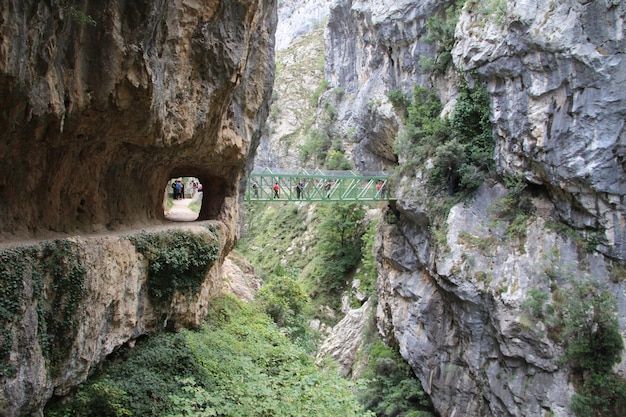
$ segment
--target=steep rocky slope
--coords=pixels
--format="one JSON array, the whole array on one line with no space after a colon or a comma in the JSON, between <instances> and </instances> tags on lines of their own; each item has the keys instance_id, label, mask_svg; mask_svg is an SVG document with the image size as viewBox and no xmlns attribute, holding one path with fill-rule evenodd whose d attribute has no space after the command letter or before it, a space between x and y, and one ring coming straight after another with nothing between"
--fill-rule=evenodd
<instances>
[{"instance_id":1,"label":"steep rocky slope","mask_svg":"<svg viewBox=\"0 0 626 417\"><path fill-rule=\"evenodd\" d=\"M626 4L615 1L540 2L530 1L466 2L456 26L452 55L458 72L433 73L422 70L420 57L436 58L437 42L427 41L426 23L431 16L440 16L453 2L338 0L332 5L326 37L326 73L332 87L346 90L346 100L338 106L338 123L349 124L357 129L353 161L357 167L393 164L392 143L401 125L385 94L397 88L410 95L415 84L437 90L448 115L456 99L459 76L487 86L496 147L494 156L498 173L518 175L530 184L535 212L527 224L524 237L506 236L506 225L493 216L508 190L496 182L485 183L474 198L452 209L439 236L433 233L428 201L423 200L424 176L403 179L397 190L397 222L382 227L377 251L380 264L378 317L380 331L389 339L395 339L441 415L571 416L570 401L575 389L569 367L562 363L564 346L550 334L548 319L533 317L524 306L535 294L543 294L551 308L562 308L561 291L574 280L598 283L615 297L622 338L626 329L626 284L623 273L624 249L624 127L626 99L624 55ZM569 234L556 233L554 223L564 225ZM623 360L615 369L623 373L626 366Z\"/></svg>"},{"instance_id":2,"label":"steep rocky slope","mask_svg":"<svg viewBox=\"0 0 626 417\"><path fill-rule=\"evenodd\" d=\"M267 116L274 75L274 34L277 18L275 0L206 0L73 2L6 0L0 4L0 213L2 324L0 339L0 415L41 415L42 407L54 393L61 395L85 379L110 352L154 330L197 325L206 312L207 298L221 289L221 262L234 244L239 232L240 181L244 181ZM198 224L192 228L193 234L214 241L211 251L218 251L201 283L193 283L194 291L176 291L164 300L149 279L150 260L156 253L138 250L136 229L175 228L164 219L163 196L168 179L180 176L196 176L204 185L205 193ZM39 242L43 237L60 239Z\"/></svg>"}]
</instances>

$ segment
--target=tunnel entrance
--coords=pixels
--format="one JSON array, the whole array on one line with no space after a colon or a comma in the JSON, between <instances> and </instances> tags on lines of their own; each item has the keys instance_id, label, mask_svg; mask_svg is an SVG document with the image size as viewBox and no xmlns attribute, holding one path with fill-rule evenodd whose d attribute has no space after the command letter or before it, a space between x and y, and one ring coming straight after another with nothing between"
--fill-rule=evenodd
<instances>
[{"instance_id":1,"label":"tunnel entrance","mask_svg":"<svg viewBox=\"0 0 626 417\"><path fill-rule=\"evenodd\" d=\"M166 220L181 222L190 222L198 220L202 209L203 199L203 184L195 177L176 177L170 179L167 183L165 189L163 203L164 216Z\"/></svg>"}]
</instances>

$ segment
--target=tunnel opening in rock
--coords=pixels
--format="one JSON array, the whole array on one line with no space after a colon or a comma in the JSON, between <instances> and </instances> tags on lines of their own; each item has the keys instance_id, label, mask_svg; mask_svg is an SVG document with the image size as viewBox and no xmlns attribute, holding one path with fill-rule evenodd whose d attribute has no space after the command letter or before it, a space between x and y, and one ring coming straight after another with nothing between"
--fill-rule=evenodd
<instances>
[{"instance_id":1,"label":"tunnel opening in rock","mask_svg":"<svg viewBox=\"0 0 626 417\"><path fill-rule=\"evenodd\" d=\"M190 222L198 220L202 208L203 200L203 185L197 177L174 177L169 179L164 192L163 205L164 215L167 220L181 222Z\"/></svg>"},{"instance_id":2,"label":"tunnel opening in rock","mask_svg":"<svg viewBox=\"0 0 626 417\"><path fill-rule=\"evenodd\" d=\"M229 188L225 180L220 177L191 169L192 175L188 174L190 170L178 170L173 171L165 186L163 201L164 216L166 220L191 222L217 219L222 211ZM181 185L177 193L176 185L179 180ZM185 172L180 176L181 171Z\"/></svg>"}]
</instances>

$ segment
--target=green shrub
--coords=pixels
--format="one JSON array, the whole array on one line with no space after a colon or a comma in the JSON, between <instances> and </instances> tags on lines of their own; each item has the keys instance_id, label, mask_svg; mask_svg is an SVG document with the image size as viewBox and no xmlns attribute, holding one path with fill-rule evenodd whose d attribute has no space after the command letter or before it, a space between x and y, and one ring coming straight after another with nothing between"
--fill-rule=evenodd
<instances>
[{"instance_id":1,"label":"green shrub","mask_svg":"<svg viewBox=\"0 0 626 417\"><path fill-rule=\"evenodd\" d=\"M126 392L111 381L104 380L88 386L78 392L71 407L59 410L53 409L45 414L49 417L131 417L134 414L125 406L131 402Z\"/></svg>"},{"instance_id":2,"label":"green shrub","mask_svg":"<svg viewBox=\"0 0 626 417\"><path fill-rule=\"evenodd\" d=\"M414 375L410 367L396 350L386 345L378 339L374 344L370 346L368 367L362 376L365 383L358 394L361 401L367 409L373 411L378 417L413 416L432 416L432 405L428 397L424 392L420 382Z\"/></svg>"},{"instance_id":3,"label":"green shrub","mask_svg":"<svg viewBox=\"0 0 626 417\"><path fill-rule=\"evenodd\" d=\"M328 152L331 147L332 143L329 136L316 129L312 129L308 132L306 140L303 144L299 146L299 154L301 162L306 164L308 162L312 160L314 165L322 164L326 160Z\"/></svg>"},{"instance_id":4,"label":"green shrub","mask_svg":"<svg viewBox=\"0 0 626 417\"><path fill-rule=\"evenodd\" d=\"M295 276L290 276L283 274L271 276L257 293L256 298L264 312L272 318L275 323L286 331L286 333L292 341L308 349L315 349L315 339L310 333L308 325L309 318L311 317L311 309L309 296Z\"/></svg>"},{"instance_id":5,"label":"green shrub","mask_svg":"<svg viewBox=\"0 0 626 417\"><path fill-rule=\"evenodd\" d=\"M320 226L320 234L318 243L319 251L319 275L315 277L320 292L328 294L340 295L347 287L348 277L358 264L361 258L362 237L364 232L363 221L365 211L359 203L338 203L336 204L328 204L320 208L320 216L322 220Z\"/></svg>"},{"instance_id":6,"label":"green shrub","mask_svg":"<svg viewBox=\"0 0 626 417\"><path fill-rule=\"evenodd\" d=\"M433 72L444 73L448 67L452 64L452 51L455 41L454 34L461 9L464 3L462 0L458 0L450 6L441 14L429 17L426 24L427 35L425 41L436 45L436 57L428 60L420 60L421 69L425 72L431 71Z\"/></svg>"},{"instance_id":7,"label":"green shrub","mask_svg":"<svg viewBox=\"0 0 626 417\"><path fill-rule=\"evenodd\" d=\"M575 416L586 417L599 417L620 416L626 408L626 381L613 373L603 374L593 373L585 379L581 387L578 388L578 392L573 396L570 408Z\"/></svg>"},{"instance_id":8,"label":"green shrub","mask_svg":"<svg viewBox=\"0 0 626 417\"><path fill-rule=\"evenodd\" d=\"M399 114L404 118L405 118L407 114L407 110L410 104L411 104L405 93L400 89L395 89L387 92L387 97L391 103L395 111Z\"/></svg>"},{"instance_id":9,"label":"green shrub","mask_svg":"<svg viewBox=\"0 0 626 417\"><path fill-rule=\"evenodd\" d=\"M566 303L562 308L564 323L563 335L567 348L566 359L575 369L597 373L607 373L611 371L614 364L619 363L621 359L621 353L624 348L623 340L619 330L619 323L615 315L616 307L616 301L610 292L600 290L597 284L593 282L574 282L571 290L567 292Z\"/></svg>"},{"instance_id":10,"label":"green shrub","mask_svg":"<svg viewBox=\"0 0 626 417\"><path fill-rule=\"evenodd\" d=\"M507 237L524 239L526 235L527 222L529 217L535 212L535 208L529 195L526 191L527 185L525 181L522 177L512 176L505 176L504 182L508 192L507 196L497 201L494 205L494 213L497 219L508 222L507 229L505 233Z\"/></svg>"},{"instance_id":11,"label":"green shrub","mask_svg":"<svg viewBox=\"0 0 626 417\"><path fill-rule=\"evenodd\" d=\"M553 315L554 310L547 302L549 298L549 294L545 292L541 291L537 289L531 289L526 299L521 306L522 310L527 311L531 318L541 320L549 316Z\"/></svg>"},{"instance_id":12,"label":"green shrub","mask_svg":"<svg viewBox=\"0 0 626 417\"><path fill-rule=\"evenodd\" d=\"M376 282L378 274L376 267L376 259L374 251L374 246L376 238L377 221L372 221L362 237L363 243L361 250L361 259L360 270L355 275L355 279L360 279L360 291L367 297L375 295L376 289Z\"/></svg>"},{"instance_id":13,"label":"green shrub","mask_svg":"<svg viewBox=\"0 0 626 417\"><path fill-rule=\"evenodd\" d=\"M578 379L576 386L576 395L572 398L571 410L578 416L608 416L619 415L626 407L626 381L612 372L613 366L620 362L624 344L616 315L617 306L613 295L607 291L602 291L596 282L575 281L564 293L562 309L562 335L566 348L565 360L572 368Z\"/></svg>"},{"instance_id":14,"label":"green shrub","mask_svg":"<svg viewBox=\"0 0 626 417\"><path fill-rule=\"evenodd\" d=\"M139 234L129 238L139 252L147 258L149 263L148 274L148 292L151 297L169 303L176 292L184 294L193 294L198 291L205 280L209 269L218 258L220 247L218 239L205 234L198 234L187 231L178 230L167 232L149 233L144 231Z\"/></svg>"},{"instance_id":15,"label":"green shrub","mask_svg":"<svg viewBox=\"0 0 626 417\"><path fill-rule=\"evenodd\" d=\"M428 175L430 193L452 195L460 191L469 194L481 185L485 176L489 176L493 170L493 161L494 143L491 124L489 120L489 95L484 87L479 86L471 90L463 84L450 119L440 118L442 107L438 98L433 92L421 87L414 87L413 102L409 107L406 128L399 133L394 144L394 151L403 158L400 170L402 174L411 175L415 170L424 169L424 163L431 157L433 166Z\"/></svg>"},{"instance_id":16,"label":"green shrub","mask_svg":"<svg viewBox=\"0 0 626 417\"><path fill-rule=\"evenodd\" d=\"M446 119L440 119L442 108L439 98L430 90L417 86L413 90L413 101L407 110L408 114L406 128L400 131L394 143L394 150L396 154L401 156L405 159L399 168L402 173L410 175L416 170L430 157L434 155L436 148L447 140L449 133Z\"/></svg>"},{"instance_id":17,"label":"green shrub","mask_svg":"<svg viewBox=\"0 0 626 417\"><path fill-rule=\"evenodd\" d=\"M62 403L51 404L46 411L47 417L99 415L149 417L153 416L190 417L210 416L233 417L294 416L341 417L372 416L363 411L352 392L352 385L335 372L318 370L310 356L290 342L273 323L271 319L253 307L226 295L210 302L208 322L196 331L184 330L177 334L164 333L152 336L116 359L115 363L106 367L103 374L92 378L80 387L78 395Z\"/></svg>"},{"instance_id":18,"label":"green shrub","mask_svg":"<svg viewBox=\"0 0 626 417\"><path fill-rule=\"evenodd\" d=\"M348 170L352 168L352 167L349 161L345 156L343 152L339 150L329 150L328 154L326 159L325 168L331 170Z\"/></svg>"},{"instance_id":19,"label":"green shrub","mask_svg":"<svg viewBox=\"0 0 626 417\"><path fill-rule=\"evenodd\" d=\"M314 91L310 99L310 104L313 108L317 107L320 96L327 90L329 89L330 85L329 81L325 80L322 80L320 84Z\"/></svg>"}]
</instances>

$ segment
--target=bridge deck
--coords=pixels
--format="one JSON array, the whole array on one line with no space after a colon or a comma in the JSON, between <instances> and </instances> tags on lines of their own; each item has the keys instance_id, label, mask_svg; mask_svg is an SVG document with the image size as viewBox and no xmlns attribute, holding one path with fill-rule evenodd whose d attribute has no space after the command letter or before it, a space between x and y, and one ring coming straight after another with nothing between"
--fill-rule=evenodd
<instances>
[{"instance_id":1,"label":"bridge deck","mask_svg":"<svg viewBox=\"0 0 626 417\"><path fill-rule=\"evenodd\" d=\"M252 172L248 180L245 197L245 201L254 202L307 201L322 202L340 201L344 202L361 201L378 201L391 199L388 175L384 172L365 174L358 174L352 171L324 171L318 170L312 171L302 170L298 171L272 170L266 168L262 171ZM273 190L276 185L278 190Z\"/></svg>"}]
</instances>

